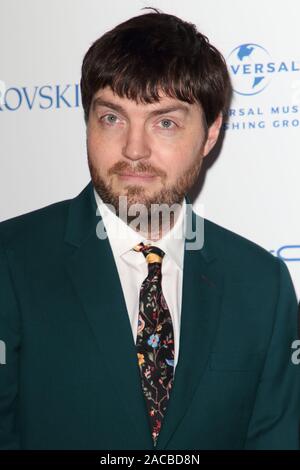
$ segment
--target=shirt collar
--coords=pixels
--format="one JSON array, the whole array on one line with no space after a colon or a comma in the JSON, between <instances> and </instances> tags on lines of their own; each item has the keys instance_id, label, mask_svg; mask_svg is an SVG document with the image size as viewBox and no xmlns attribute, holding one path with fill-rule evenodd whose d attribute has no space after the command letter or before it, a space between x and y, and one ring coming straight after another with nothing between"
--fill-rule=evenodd
<instances>
[{"instance_id":1,"label":"shirt collar","mask_svg":"<svg viewBox=\"0 0 300 470\"><path fill-rule=\"evenodd\" d=\"M141 242L150 243L162 249L166 255L173 259L180 269L183 270L183 255L185 236L184 238L186 206L186 201L184 197L179 214L175 223L171 230L164 235L161 239L154 242L145 238L128 225L111 210L107 206L103 201L94 188L94 193L97 205L104 224L107 235L112 249L115 256L122 256L131 251L134 246Z\"/></svg>"}]
</instances>

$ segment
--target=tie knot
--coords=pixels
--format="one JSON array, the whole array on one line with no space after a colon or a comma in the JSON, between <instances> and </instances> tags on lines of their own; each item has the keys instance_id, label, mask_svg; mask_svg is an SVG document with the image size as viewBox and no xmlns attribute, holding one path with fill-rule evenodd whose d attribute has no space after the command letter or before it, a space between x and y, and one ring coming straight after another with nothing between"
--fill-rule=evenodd
<instances>
[{"instance_id":1,"label":"tie knot","mask_svg":"<svg viewBox=\"0 0 300 470\"><path fill-rule=\"evenodd\" d=\"M132 250L142 252L145 257L148 264L157 263L161 264L163 258L165 254L164 251L157 247L152 245L145 245L141 242L140 244L136 245Z\"/></svg>"}]
</instances>

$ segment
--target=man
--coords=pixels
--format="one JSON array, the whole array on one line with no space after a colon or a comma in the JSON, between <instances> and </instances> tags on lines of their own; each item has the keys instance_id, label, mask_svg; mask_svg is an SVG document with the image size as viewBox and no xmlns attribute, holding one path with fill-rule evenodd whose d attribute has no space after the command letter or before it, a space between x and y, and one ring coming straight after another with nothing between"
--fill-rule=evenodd
<instances>
[{"instance_id":1,"label":"man","mask_svg":"<svg viewBox=\"0 0 300 470\"><path fill-rule=\"evenodd\" d=\"M83 60L81 86L87 133L87 150L91 181L79 196L4 222L0 226L1 251L0 274L0 337L6 347L6 361L0 367L0 449L297 449L299 445L299 370L291 361L292 343L297 337L297 304L290 277L284 263L253 243L189 211L190 202L186 195L196 181L203 159L217 142L230 92L229 76L222 56L194 26L170 15L152 11L126 21L101 37L91 47Z\"/></svg>"}]
</instances>

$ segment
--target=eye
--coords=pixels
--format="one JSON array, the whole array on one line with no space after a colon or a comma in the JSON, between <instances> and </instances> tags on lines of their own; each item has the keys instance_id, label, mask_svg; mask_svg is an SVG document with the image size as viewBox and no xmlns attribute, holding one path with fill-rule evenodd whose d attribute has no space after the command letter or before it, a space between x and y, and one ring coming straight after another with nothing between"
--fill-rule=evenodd
<instances>
[{"instance_id":1,"label":"eye","mask_svg":"<svg viewBox=\"0 0 300 470\"><path fill-rule=\"evenodd\" d=\"M164 119L160 121L160 124L162 124L162 126L159 126L166 130L171 129L171 130L175 127L177 126L172 120L168 119Z\"/></svg>"},{"instance_id":2,"label":"eye","mask_svg":"<svg viewBox=\"0 0 300 470\"><path fill-rule=\"evenodd\" d=\"M117 119L118 119L116 115L110 113L105 115L100 118L100 121L105 121L103 122L109 125L112 125L116 123Z\"/></svg>"}]
</instances>

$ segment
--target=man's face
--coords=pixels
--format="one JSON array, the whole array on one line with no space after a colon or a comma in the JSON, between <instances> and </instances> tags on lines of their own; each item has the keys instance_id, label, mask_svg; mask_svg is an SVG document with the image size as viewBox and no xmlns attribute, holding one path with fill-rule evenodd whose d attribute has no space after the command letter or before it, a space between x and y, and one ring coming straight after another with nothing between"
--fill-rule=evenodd
<instances>
[{"instance_id":1,"label":"man's face","mask_svg":"<svg viewBox=\"0 0 300 470\"><path fill-rule=\"evenodd\" d=\"M98 193L105 203L113 204L118 214L119 196L127 196L128 207L134 203L144 204L149 211L152 204L169 204L180 203L187 192L193 185L197 178L203 158L213 146L217 138L221 122L221 118L214 123L206 133L201 107L197 104L191 104L162 95L159 102L145 104L115 95L109 86L95 93L91 104L87 128L87 141L88 161L93 183Z\"/></svg>"}]
</instances>

